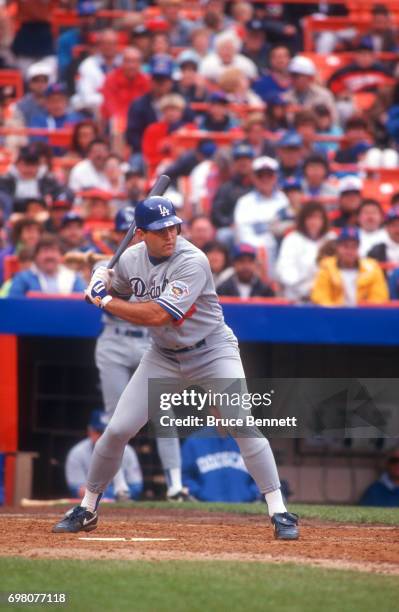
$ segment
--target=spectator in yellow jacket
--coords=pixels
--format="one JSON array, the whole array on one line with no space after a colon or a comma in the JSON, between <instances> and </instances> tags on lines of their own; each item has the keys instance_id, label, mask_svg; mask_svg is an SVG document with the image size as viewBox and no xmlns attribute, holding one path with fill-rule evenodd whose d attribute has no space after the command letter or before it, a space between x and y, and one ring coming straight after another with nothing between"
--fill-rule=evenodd
<instances>
[{"instance_id":1,"label":"spectator in yellow jacket","mask_svg":"<svg viewBox=\"0 0 399 612\"><path fill-rule=\"evenodd\" d=\"M387 285L382 271L379 265L375 260L367 258L359 258L359 234L357 229L352 227L344 227L337 238L337 251L335 256L322 259L315 280L311 296L312 302L324 306L355 306L359 304L381 304L389 299Z\"/></svg>"}]
</instances>

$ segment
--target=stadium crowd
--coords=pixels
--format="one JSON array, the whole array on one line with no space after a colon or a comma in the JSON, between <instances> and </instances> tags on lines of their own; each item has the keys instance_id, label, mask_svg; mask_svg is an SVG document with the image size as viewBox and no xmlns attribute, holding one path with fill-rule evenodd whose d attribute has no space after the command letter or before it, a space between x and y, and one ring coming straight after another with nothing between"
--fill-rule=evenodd
<instances>
[{"instance_id":1,"label":"stadium crowd","mask_svg":"<svg viewBox=\"0 0 399 612\"><path fill-rule=\"evenodd\" d=\"M364 3L361 20L344 4L203 0L193 3L176 0L70 0L0 1L0 277L2 298L38 292L67 294L81 292L91 273L87 253L112 254L136 205L160 172L170 175L173 184L167 192L185 221L183 234L207 254L220 296L255 297L328 306L380 303L399 298L399 10L387 5ZM313 19L326 20L338 15L344 25L313 35L311 51L306 30Z\"/></svg>"}]
</instances>

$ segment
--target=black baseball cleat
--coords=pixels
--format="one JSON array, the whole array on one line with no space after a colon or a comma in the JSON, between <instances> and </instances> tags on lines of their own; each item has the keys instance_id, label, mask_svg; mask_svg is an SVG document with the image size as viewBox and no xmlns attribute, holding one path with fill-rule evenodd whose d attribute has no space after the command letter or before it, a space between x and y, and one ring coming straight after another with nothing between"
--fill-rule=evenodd
<instances>
[{"instance_id":1,"label":"black baseball cleat","mask_svg":"<svg viewBox=\"0 0 399 612\"><path fill-rule=\"evenodd\" d=\"M80 531L88 532L97 528L98 518L97 512L89 512L85 507L77 506L67 512L61 521L55 525L52 530L53 533L76 533Z\"/></svg>"},{"instance_id":2,"label":"black baseball cleat","mask_svg":"<svg viewBox=\"0 0 399 612\"><path fill-rule=\"evenodd\" d=\"M283 513L277 513L272 516L271 521L274 526L274 533L275 539L282 540L295 540L299 538L298 519L298 515L288 512Z\"/></svg>"},{"instance_id":3,"label":"black baseball cleat","mask_svg":"<svg viewBox=\"0 0 399 612\"><path fill-rule=\"evenodd\" d=\"M167 501L176 502L181 502L196 501L189 493L188 489L184 486L182 489L173 495L167 495Z\"/></svg>"}]
</instances>

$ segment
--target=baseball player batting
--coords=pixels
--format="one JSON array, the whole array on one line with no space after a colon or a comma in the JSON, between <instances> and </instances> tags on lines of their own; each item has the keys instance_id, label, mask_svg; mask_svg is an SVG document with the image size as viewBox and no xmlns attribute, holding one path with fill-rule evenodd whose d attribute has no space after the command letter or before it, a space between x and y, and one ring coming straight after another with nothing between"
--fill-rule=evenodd
<instances>
[{"instance_id":1,"label":"baseball player batting","mask_svg":"<svg viewBox=\"0 0 399 612\"><path fill-rule=\"evenodd\" d=\"M104 327L96 342L95 361L99 374L105 411L109 420L115 410L118 400L140 362L143 355L148 348L150 343L148 330L142 326L133 325L127 321L114 316L104 310L102 320ZM164 472L167 485L166 498L171 501L187 501L191 499L188 491L182 484L180 443L177 436L162 437L157 430L156 423L154 423L155 434L158 453ZM134 208L127 207L119 210L115 218L115 231L119 233L126 233L134 222ZM118 482L122 482L120 470L117 475ZM123 500L123 490L118 497ZM136 298L132 296L131 300L136 302ZM106 261L101 264L106 266Z\"/></svg>"},{"instance_id":2,"label":"baseball player batting","mask_svg":"<svg viewBox=\"0 0 399 612\"><path fill-rule=\"evenodd\" d=\"M179 235L182 221L176 214L173 204L167 197L154 196L140 202L135 209L136 232L143 241L127 249L121 257L113 273L104 267L97 268L85 293L92 303L109 313L133 324L148 327L153 341L121 396L115 411L105 431L96 444L92 457L85 494L80 504L68 512L52 529L57 533L72 533L95 530L98 523L98 507L103 492L119 468L125 445L148 421L148 380L166 378L199 380L220 379L245 379L237 339L224 322L223 313L216 294L210 266L204 253ZM265 497L276 539L293 540L298 538L298 516L287 511L281 492L276 463L268 441L254 432L254 437L235 436L248 471ZM137 302L129 301L133 295Z\"/></svg>"}]
</instances>

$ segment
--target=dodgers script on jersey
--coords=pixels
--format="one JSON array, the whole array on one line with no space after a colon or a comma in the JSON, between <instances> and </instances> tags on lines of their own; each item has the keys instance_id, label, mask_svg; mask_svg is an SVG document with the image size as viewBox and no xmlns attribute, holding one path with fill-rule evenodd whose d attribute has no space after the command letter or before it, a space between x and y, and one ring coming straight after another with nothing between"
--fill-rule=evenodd
<instances>
[{"instance_id":1,"label":"dodgers script on jersey","mask_svg":"<svg viewBox=\"0 0 399 612\"><path fill-rule=\"evenodd\" d=\"M151 262L145 243L136 244L125 251L115 268L112 287L121 298L128 299L132 296L138 301L154 301L173 316L174 321L165 326L149 328L150 334L158 347L175 350L193 345L218 331L225 331L227 335L233 336L231 330L225 325L222 310L217 297L213 279L208 260L205 254L185 239L179 236L176 243L176 249L172 256L161 262Z\"/></svg>"}]
</instances>

